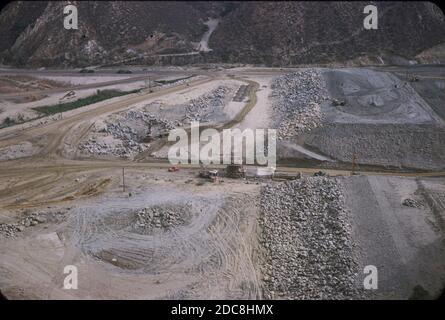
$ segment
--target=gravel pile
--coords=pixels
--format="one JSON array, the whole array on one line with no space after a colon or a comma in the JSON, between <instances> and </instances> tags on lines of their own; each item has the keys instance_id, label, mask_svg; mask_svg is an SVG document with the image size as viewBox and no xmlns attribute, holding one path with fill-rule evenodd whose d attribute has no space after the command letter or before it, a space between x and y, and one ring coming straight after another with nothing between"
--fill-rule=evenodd
<instances>
[{"instance_id":1,"label":"gravel pile","mask_svg":"<svg viewBox=\"0 0 445 320\"><path fill-rule=\"evenodd\" d=\"M174 122L158 117L143 110L133 110L120 114L117 119L109 119L105 121L106 127L97 131L105 135L113 137L113 144L109 140L101 139L95 136L91 136L87 141L80 145L80 150L85 151L91 154L100 155L112 155L125 158L130 158L134 155L142 152L149 148L148 137L155 137L164 132L174 128L179 124Z\"/></svg>"},{"instance_id":2,"label":"gravel pile","mask_svg":"<svg viewBox=\"0 0 445 320\"><path fill-rule=\"evenodd\" d=\"M23 231L24 228L22 228L17 224L7 224L1 223L0 226L0 237L8 238L15 237L16 233L19 232Z\"/></svg>"},{"instance_id":3,"label":"gravel pile","mask_svg":"<svg viewBox=\"0 0 445 320\"><path fill-rule=\"evenodd\" d=\"M344 299L357 297L355 286L357 267L353 254L353 247L350 234L350 227L341 189L335 179L324 177L309 177L301 179L264 187L262 191L261 207L262 213L260 222L262 226L261 242L265 248L267 262L263 271L267 298L314 299Z\"/></svg>"},{"instance_id":4,"label":"gravel pile","mask_svg":"<svg viewBox=\"0 0 445 320\"><path fill-rule=\"evenodd\" d=\"M423 203L420 201L415 200L410 198L407 198L403 200L402 204L405 206L414 208L418 208L423 206Z\"/></svg>"},{"instance_id":5,"label":"gravel pile","mask_svg":"<svg viewBox=\"0 0 445 320\"><path fill-rule=\"evenodd\" d=\"M18 222L14 223L6 224L4 223L0 224L0 236L7 238L12 238L16 236L16 234L25 230L25 228L37 225L41 223L44 223L48 220L43 216L42 216L38 213L33 213L19 220Z\"/></svg>"},{"instance_id":6,"label":"gravel pile","mask_svg":"<svg viewBox=\"0 0 445 320\"><path fill-rule=\"evenodd\" d=\"M96 137L90 137L88 140L79 146L79 149L88 153L96 155L112 155L124 158L130 158L132 153L144 151L144 146L134 142L129 143L125 145L121 142L111 145L106 142L102 141L98 141Z\"/></svg>"},{"instance_id":7,"label":"gravel pile","mask_svg":"<svg viewBox=\"0 0 445 320\"><path fill-rule=\"evenodd\" d=\"M350 163L355 155L358 164L389 166L414 169L435 170L445 170L445 126L429 124L416 125L410 124L392 124L336 123L324 123L321 129L314 131L304 139L304 144L327 156L337 160Z\"/></svg>"},{"instance_id":8,"label":"gravel pile","mask_svg":"<svg viewBox=\"0 0 445 320\"><path fill-rule=\"evenodd\" d=\"M321 73L315 69L309 69L277 77L272 84L273 109L276 114L279 140L286 139L305 132L309 132L320 125L322 121L322 113L320 107L321 102L328 99L328 94Z\"/></svg>"},{"instance_id":9,"label":"gravel pile","mask_svg":"<svg viewBox=\"0 0 445 320\"><path fill-rule=\"evenodd\" d=\"M224 106L227 95L231 92L230 88L224 86L220 86L210 92L190 101L188 105L187 104L185 108L186 112L185 117L185 122L198 121L210 121L210 116L215 112L220 111Z\"/></svg>"},{"instance_id":10,"label":"gravel pile","mask_svg":"<svg viewBox=\"0 0 445 320\"><path fill-rule=\"evenodd\" d=\"M136 219L134 225L134 229L138 232L144 234L148 234L153 232L157 229L166 231L178 226L183 225L190 219L190 211L184 206L151 206L153 207L144 208L137 212L136 213Z\"/></svg>"}]
</instances>

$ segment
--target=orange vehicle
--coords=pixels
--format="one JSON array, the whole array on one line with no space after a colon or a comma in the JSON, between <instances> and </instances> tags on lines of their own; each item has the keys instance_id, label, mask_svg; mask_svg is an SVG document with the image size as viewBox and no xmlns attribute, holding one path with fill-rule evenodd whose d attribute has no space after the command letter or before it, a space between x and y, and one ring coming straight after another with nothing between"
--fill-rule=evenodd
<instances>
[{"instance_id":1,"label":"orange vehicle","mask_svg":"<svg viewBox=\"0 0 445 320\"><path fill-rule=\"evenodd\" d=\"M179 171L179 167L177 166L173 166L169 168L168 171L169 172L174 172Z\"/></svg>"}]
</instances>

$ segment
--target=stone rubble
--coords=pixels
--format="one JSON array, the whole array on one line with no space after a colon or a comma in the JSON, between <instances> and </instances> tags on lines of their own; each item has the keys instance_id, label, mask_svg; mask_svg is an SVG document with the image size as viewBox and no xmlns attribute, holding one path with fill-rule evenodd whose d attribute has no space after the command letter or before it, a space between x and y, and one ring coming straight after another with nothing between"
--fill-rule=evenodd
<instances>
[{"instance_id":1,"label":"stone rubble","mask_svg":"<svg viewBox=\"0 0 445 320\"><path fill-rule=\"evenodd\" d=\"M18 222L12 223L0 223L0 237L8 238L12 238L16 237L16 234L25 230L25 228L31 227L43 223L47 222L47 218L43 215L39 213L33 213L22 218Z\"/></svg>"},{"instance_id":2,"label":"stone rubble","mask_svg":"<svg viewBox=\"0 0 445 320\"><path fill-rule=\"evenodd\" d=\"M144 208L136 212L136 219L134 224L134 228L139 232L144 234L151 233L157 229L162 230L169 230L173 228L178 226L183 225L187 222L190 217L190 213L185 206L151 206L153 207Z\"/></svg>"},{"instance_id":3,"label":"stone rubble","mask_svg":"<svg viewBox=\"0 0 445 320\"><path fill-rule=\"evenodd\" d=\"M79 146L80 150L85 151L91 154L102 155L112 155L124 158L130 158L134 155L144 151L149 148L150 144L143 141L150 135L155 136L172 129L180 125L180 123L171 121L161 118L149 113L145 110L131 110L119 115L118 119L110 119L105 121L106 127L98 131L113 137L118 143L110 144L93 136ZM139 130L135 129L139 126Z\"/></svg>"},{"instance_id":4,"label":"stone rubble","mask_svg":"<svg viewBox=\"0 0 445 320\"><path fill-rule=\"evenodd\" d=\"M292 299L349 299L358 297L355 282L357 278L357 264L353 251L353 244L351 238L351 228L344 202L342 188L334 178L322 177L307 177L300 179L278 184L270 184L262 189L260 223L262 227L261 242L265 249L267 262L263 270L265 285L265 296L269 299L285 298Z\"/></svg>"},{"instance_id":5,"label":"stone rubble","mask_svg":"<svg viewBox=\"0 0 445 320\"><path fill-rule=\"evenodd\" d=\"M410 198L407 198L403 200L402 204L405 206L413 208L418 208L423 206L423 203L420 201L415 200Z\"/></svg>"},{"instance_id":6,"label":"stone rubble","mask_svg":"<svg viewBox=\"0 0 445 320\"><path fill-rule=\"evenodd\" d=\"M91 136L79 146L79 151L97 155L110 155L130 159L135 155L147 150L150 146L148 137L157 138L160 134L164 134L170 130L188 124L192 121L210 121L212 117L222 111L229 93L234 89L224 86L220 86L210 92L190 101L182 109L182 117L175 120L168 120L154 114L150 113L151 104L139 109L127 111L111 117L105 120L103 129L95 126L93 129L94 134ZM107 136L114 139L106 139Z\"/></svg>"},{"instance_id":7,"label":"stone rubble","mask_svg":"<svg viewBox=\"0 0 445 320\"><path fill-rule=\"evenodd\" d=\"M198 121L208 121L211 114L219 109L223 108L225 104L225 100L227 96L231 91L231 89L224 86L220 86L210 92L190 101L185 108L186 112L185 117L185 122Z\"/></svg>"},{"instance_id":8,"label":"stone rubble","mask_svg":"<svg viewBox=\"0 0 445 320\"><path fill-rule=\"evenodd\" d=\"M273 82L271 87L273 90L272 94L273 102L273 109L276 114L278 129L277 135L279 140L289 138L304 133L308 132L321 125L323 118L320 105L323 101L328 99L328 94L321 72L315 69L308 69L302 71L277 77Z\"/></svg>"}]
</instances>

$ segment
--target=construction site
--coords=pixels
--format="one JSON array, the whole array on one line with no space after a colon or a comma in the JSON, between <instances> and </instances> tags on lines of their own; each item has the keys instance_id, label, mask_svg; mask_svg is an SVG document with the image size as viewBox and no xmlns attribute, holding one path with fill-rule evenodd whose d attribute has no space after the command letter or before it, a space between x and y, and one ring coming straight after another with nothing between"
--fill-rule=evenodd
<instances>
[{"instance_id":1,"label":"construction site","mask_svg":"<svg viewBox=\"0 0 445 320\"><path fill-rule=\"evenodd\" d=\"M379 28L367 28L362 2L182 2L18 1L7 5L0 13L0 298L9 300L108 299L199 300L379 300L438 299L445 290L445 18L439 8L428 2L372 2ZM261 148L242 139L225 149L223 134L228 130L252 133L267 129L267 138ZM180 143L173 131L192 136L197 122L199 138L178 149L187 161L172 161L172 149ZM67 7L79 17L65 24ZM263 155L274 162L260 162L257 155ZM255 152L255 161L248 162L248 152ZM212 132L207 142L200 135ZM234 155L236 148L246 152ZM210 141L217 146L209 151Z\"/></svg>"},{"instance_id":2,"label":"construction site","mask_svg":"<svg viewBox=\"0 0 445 320\"><path fill-rule=\"evenodd\" d=\"M8 299L385 299L436 298L445 284L444 216L445 212L445 138L443 100L431 98L443 97L445 74L443 67L408 67L401 72L387 68L298 68L294 69L238 68L211 70L188 68L161 70L132 67L132 75L113 75L114 70L98 70L92 75L69 71L32 71L23 76L21 70L1 69L1 79L9 85L2 87L0 98L4 126L0 131L0 204L0 291ZM212 128L275 128L277 132L277 167L272 170L254 165L171 165L167 158L169 144L165 132L198 121ZM132 92L69 110L66 105L98 93L116 90ZM63 290L64 268L67 264L77 266L79 276L79 290ZM379 269L379 290L363 290L364 268L369 264Z\"/></svg>"}]
</instances>

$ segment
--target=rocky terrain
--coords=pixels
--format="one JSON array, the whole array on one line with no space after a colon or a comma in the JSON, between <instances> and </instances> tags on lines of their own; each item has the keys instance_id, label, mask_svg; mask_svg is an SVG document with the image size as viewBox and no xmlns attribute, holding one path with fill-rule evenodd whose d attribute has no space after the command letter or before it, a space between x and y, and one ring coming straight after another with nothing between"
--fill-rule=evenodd
<instances>
[{"instance_id":1,"label":"rocky terrain","mask_svg":"<svg viewBox=\"0 0 445 320\"><path fill-rule=\"evenodd\" d=\"M236 85L221 85L212 90L178 105L155 102L122 113L109 115L106 119L96 121L92 126L88 137L79 144L79 151L84 154L89 155L110 156L131 159L136 155L149 149L152 142L166 135L172 129L189 125L191 121L209 122L226 121L230 118L224 109L235 93Z\"/></svg>"},{"instance_id":2,"label":"rocky terrain","mask_svg":"<svg viewBox=\"0 0 445 320\"><path fill-rule=\"evenodd\" d=\"M353 252L353 244L351 238L351 229L341 186L334 178L322 177L308 177L301 179L279 184L269 185L262 190L261 205L262 244L266 249L268 260L264 272L269 298L306 299L339 299L358 298L354 282L356 278L357 266Z\"/></svg>"},{"instance_id":3,"label":"rocky terrain","mask_svg":"<svg viewBox=\"0 0 445 320\"><path fill-rule=\"evenodd\" d=\"M197 98L192 100L186 105L185 109L186 109L185 113L186 123L193 121L197 121L206 122L214 118L216 114L221 113L222 109L227 101L227 96L233 92L229 87L220 86L214 90Z\"/></svg>"},{"instance_id":4,"label":"rocky terrain","mask_svg":"<svg viewBox=\"0 0 445 320\"><path fill-rule=\"evenodd\" d=\"M240 2L236 8L223 19L210 40L210 47L215 48L215 53L229 61L246 62L276 66L312 63L326 63L356 59L356 63L360 63L359 59L364 59L364 63L405 63L423 50L445 41L445 19L440 9L432 3L420 2L303 2L257 2L253 4L248 2ZM364 30L363 25L363 8L370 3L376 5L379 10L378 30Z\"/></svg>"},{"instance_id":5,"label":"rocky terrain","mask_svg":"<svg viewBox=\"0 0 445 320\"><path fill-rule=\"evenodd\" d=\"M363 68L344 68L340 69L322 68L305 68L300 71L279 76L271 83L272 93L270 97L272 103L274 124L278 129L278 138L282 140L279 146L279 154L284 158L315 159L325 161L335 160L350 163L354 157L357 164L386 166L410 169L440 170L444 168L445 158L445 127L443 121L434 111L443 109L436 103L429 105L409 82L403 81L388 72L380 72ZM435 95L435 91L421 80L425 87L422 96L428 88L429 95Z\"/></svg>"},{"instance_id":6,"label":"rocky terrain","mask_svg":"<svg viewBox=\"0 0 445 320\"><path fill-rule=\"evenodd\" d=\"M9 299L209 299L213 300L336 299L389 299L436 298L445 285L445 107L445 66L414 64L441 61L445 42L444 15L431 3L367 2L145 2L12 2L0 14L0 123L0 178L0 293ZM270 160L266 166L259 165L262 146L256 143L256 164L238 166L167 161L174 142L167 139L170 129L183 128L189 135L191 121L200 121L201 128L249 130L277 128L278 138L276 153L268 133L266 150ZM62 7L69 3L79 6L79 30L62 30ZM370 3L379 7L379 30L363 30L363 7ZM64 290L65 265L78 267L79 289ZM378 291L364 286L368 265L378 269ZM212 159L227 152L224 136ZM196 155L196 148L183 148L181 155ZM195 147L205 147L208 142L188 140ZM238 145L248 150L251 141L244 140ZM108 96L105 90L121 91ZM206 150L198 150L202 161Z\"/></svg>"},{"instance_id":7,"label":"rocky terrain","mask_svg":"<svg viewBox=\"0 0 445 320\"><path fill-rule=\"evenodd\" d=\"M320 103L328 99L328 97L323 78L317 69L307 69L291 74L287 74L276 78L272 84L273 93L272 98L274 99L273 108L275 112L275 119L278 130L278 138L283 139L293 137L302 133L307 133L321 124L322 120L322 115L320 107Z\"/></svg>"},{"instance_id":8,"label":"rocky terrain","mask_svg":"<svg viewBox=\"0 0 445 320\"><path fill-rule=\"evenodd\" d=\"M444 87L443 68L439 66L342 68L307 67L292 69L245 67L226 69L146 67L129 67L140 84L139 74L153 73L161 85L132 94L82 106L31 122L0 129L0 254L0 290L9 299L387 299L436 298L443 289L445 253L443 242L445 193L444 174L444 133L441 92ZM173 170L166 159L170 146L165 134L173 127L188 128L191 120L199 120L212 128L278 128L281 140L277 144L277 167L244 166L245 174L231 175L238 167L189 165L182 163ZM1 68L0 72L91 81L90 93L97 92L99 74L105 77L123 68L96 68L95 77L80 78L78 70L30 70ZM79 289L63 290L64 265L79 267ZM364 290L365 267L371 265L378 269L378 290ZM50 92L42 90L56 101L65 95L66 88L51 88ZM21 108L19 103L2 104L6 111ZM197 78L185 83L175 82L197 73ZM218 179L206 178L217 168ZM117 88L136 84L118 82ZM350 169L355 155L357 166ZM415 74L418 81L408 80Z\"/></svg>"},{"instance_id":9,"label":"rocky terrain","mask_svg":"<svg viewBox=\"0 0 445 320\"><path fill-rule=\"evenodd\" d=\"M63 17L63 6L69 2L61 1L54 2L38 1L34 3L17 1L4 8L0 15L0 59L4 64L42 66L81 66L138 61L148 63L184 64L208 62L220 62L262 64L274 66L355 61L352 63L407 63L411 60L419 59L423 62L436 61L438 56L425 51L445 42L445 24L444 15L438 7L428 2L280 2L236 2L226 1L204 2L132 2L72 1L79 9L79 30L68 30L61 32ZM364 30L363 25L363 8L370 3L377 5L379 12L379 30ZM219 18L220 22L209 38L209 49L204 52L195 51L208 28L206 22L209 17Z\"/></svg>"},{"instance_id":10,"label":"rocky terrain","mask_svg":"<svg viewBox=\"0 0 445 320\"><path fill-rule=\"evenodd\" d=\"M90 154L101 155L112 155L125 158L130 158L135 154L142 152L148 148L151 140L168 130L175 128L175 123L151 113L147 110L149 106L139 110L131 110L118 115L114 115L105 121L97 121L91 131L98 133L91 136L79 146L79 150Z\"/></svg>"},{"instance_id":11,"label":"rocky terrain","mask_svg":"<svg viewBox=\"0 0 445 320\"><path fill-rule=\"evenodd\" d=\"M166 231L184 224L191 219L191 213L187 206L170 206L155 206L147 208L144 208L136 212L136 219L134 225L135 230L143 234L149 234L157 230L166 230Z\"/></svg>"},{"instance_id":12,"label":"rocky terrain","mask_svg":"<svg viewBox=\"0 0 445 320\"><path fill-rule=\"evenodd\" d=\"M18 233L25 231L27 228L35 226L46 223L49 221L59 221L63 220L64 212L55 212L50 210L43 212L34 212L27 210L19 220L15 222L7 223L0 223L0 238L12 238L16 237Z\"/></svg>"},{"instance_id":13,"label":"rocky terrain","mask_svg":"<svg viewBox=\"0 0 445 320\"><path fill-rule=\"evenodd\" d=\"M321 130L315 130L304 142L329 156L345 162L351 162L355 154L358 163L374 165L441 170L445 165L445 130L443 126L394 124L325 124Z\"/></svg>"},{"instance_id":14,"label":"rocky terrain","mask_svg":"<svg viewBox=\"0 0 445 320\"><path fill-rule=\"evenodd\" d=\"M185 2L93 2L75 1L69 2L77 6L79 17L79 30L63 30L63 7L70 3L66 1L42 1L31 4L18 1L11 4L5 8L0 16L0 33L6 40L1 42L1 49L4 63L39 65L83 65L113 62L137 57L138 53L150 54L186 52L193 49L193 42L198 42L205 29L204 21L207 16L206 12L200 11L201 7L211 12L211 8L205 4L197 5L191 5Z\"/></svg>"}]
</instances>

